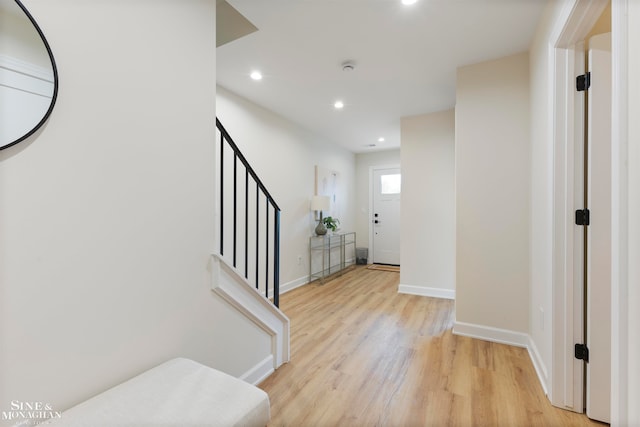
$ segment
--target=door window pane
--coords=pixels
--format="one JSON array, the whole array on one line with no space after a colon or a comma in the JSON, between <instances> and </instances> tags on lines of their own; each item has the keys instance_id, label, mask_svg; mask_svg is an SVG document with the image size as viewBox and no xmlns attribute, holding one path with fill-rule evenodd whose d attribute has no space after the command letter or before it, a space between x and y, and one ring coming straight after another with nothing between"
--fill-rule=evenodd
<instances>
[{"instance_id":1,"label":"door window pane","mask_svg":"<svg viewBox=\"0 0 640 427\"><path fill-rule=\"evenodd\" d=\"M380 180L381 178L381 194L397 194L401 193L401 174L392 174L388 175L381 175Z\"/></svg>"}]
</instances>

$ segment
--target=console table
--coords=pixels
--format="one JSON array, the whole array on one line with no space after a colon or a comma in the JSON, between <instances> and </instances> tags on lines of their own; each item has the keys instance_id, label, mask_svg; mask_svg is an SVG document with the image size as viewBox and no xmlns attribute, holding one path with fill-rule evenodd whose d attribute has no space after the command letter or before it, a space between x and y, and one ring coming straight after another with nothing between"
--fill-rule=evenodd
<instances>
[{"instance_id":1,"label":"console table","mask_svg":"<svg viewBox=\"0 0 640 427\"><path fill-rule=\"evenodd\" d=\"M324 279L333 274L341 272L347 267L355 264L355 254L356 232L338 232L331 234L327 234L323 236L311 236L309 242L309 282L319 279L324 283Z\"/></svg>"}]
</instances>

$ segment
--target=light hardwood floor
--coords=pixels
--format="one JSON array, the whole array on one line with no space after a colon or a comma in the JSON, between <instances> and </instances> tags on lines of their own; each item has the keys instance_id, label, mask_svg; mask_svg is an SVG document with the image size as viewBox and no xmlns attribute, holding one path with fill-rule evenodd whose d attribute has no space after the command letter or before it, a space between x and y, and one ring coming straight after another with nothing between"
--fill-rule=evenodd
<instances>
[{"instance_id":1,"label":"light hardwood floor","mask_svg":"<svg viewBox=\"0 0 640 427\"><path fill-rule=\"evenodd\" d=\"M282 295L279 304L291 321L291 362L281 367L259 386L269 394L271 402L271 426L526 426L603 425L591 421L585 416L553 407L543 393L526 350L519 348L456 336L451 333L454 316L453 301L398 294L399 274L358 267L343 276L327 282L323 285L313 283Z\"/></svg>"}]
</instances>

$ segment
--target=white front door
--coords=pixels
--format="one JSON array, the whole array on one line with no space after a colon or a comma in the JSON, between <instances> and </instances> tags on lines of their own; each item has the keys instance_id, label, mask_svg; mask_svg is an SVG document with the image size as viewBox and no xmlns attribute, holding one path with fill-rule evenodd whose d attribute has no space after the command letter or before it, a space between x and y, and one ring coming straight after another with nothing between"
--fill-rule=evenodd
<instances>
[{"instance_id":1,"label":"white front door","mask_svg":"<svg viewBox=\"0 0 640 427\"><path fill-rule=\"evenodd\" d=\"M373 203L372 222L373 234L373 262L381 264L400 265L400 207L401 185L401 174L399 168L373 169Z\"/></svg>"},{"instance_id":2,"label":"white front door","mask_svg":"<svg viewBox=\"0 0 640 427\"><path fill-rule=\"evenodd\" d=\"M587 258L586 262L587 298L587 346L589 350L589 360L587 364L586 397L587 414L590 418L610 423L611 358L611 179L612 175L611 162L611 103L612 91L611 68L611 33L593 36L589 42L588 60L590 75L590 86L587 93L588 104L587 129L587 204L590 214L590 222L587 228Z\"/></svg>"}]
</instances>

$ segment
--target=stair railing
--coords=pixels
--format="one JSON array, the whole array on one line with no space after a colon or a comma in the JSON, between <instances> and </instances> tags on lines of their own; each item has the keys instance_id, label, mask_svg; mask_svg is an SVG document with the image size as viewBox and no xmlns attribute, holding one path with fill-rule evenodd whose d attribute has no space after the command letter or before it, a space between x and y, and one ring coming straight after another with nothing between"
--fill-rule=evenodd
<instances>
[{"instance_id":1,"label":"stair railing","mask_svg":"<svg viewBox=\"0 0 640 427\"><path fill-rule=\"evenodd\" d=\"M275 306L279 306L280 208L217 117L216 126L220 133L219 162L219 247L220 255L229 262L239 271L244 273L244 277L268 299L272 298ZM231 216L231 227L226 222L227 216ZM272 295L268 292L271 285Z\"/></svg>"}]
</instances>

